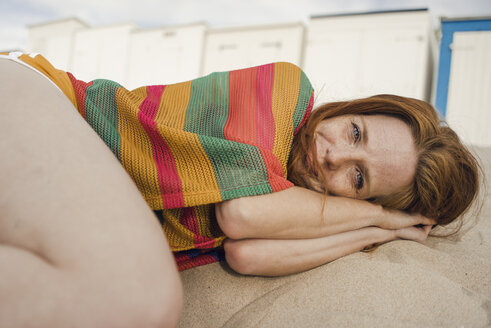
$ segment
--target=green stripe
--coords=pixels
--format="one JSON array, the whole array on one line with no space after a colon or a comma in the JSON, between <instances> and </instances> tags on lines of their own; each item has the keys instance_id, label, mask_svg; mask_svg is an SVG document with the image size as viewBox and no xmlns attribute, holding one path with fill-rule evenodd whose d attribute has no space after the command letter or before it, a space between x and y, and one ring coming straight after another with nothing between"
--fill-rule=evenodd
<instances>
[{"instance_id":1,"label":"green stripe","mask_svg":"<svg viewBox=\"0 0 491 328\"><path fill-rule=\"evenodd\" d=\"M184 130L190 132L211 137L224 138L224 127L228 117L229 89L229 83L228 72L213 73L207 76L193 80L191 87L190 99L187 107Z\"/></svg>"},{"instance_id":2,"label":"green stripe","mask_svg":"<svg viewBox=\"0 0 491 328\"><path fill-rule=\"evenodd\" d=\"M199 139L201 144L212 164L214 171L221 193L222 199L226 200L240 197L271 193L272 189L269 184L266 166L258 148L254 146L237 142L211 137L199 135Z\"/></svg>"},{"instance_id":3,"label":"green stripe","mask_svg":"<svg viewBox=\"0 0 491 328\"><path fill-rule=\"evenodd\" d=\"M118 116L116 100L117 89L121 86L117 83L112 81L98 79L100 80L94 80L92 85L88 87L86 91L85 110L86 120L110 148L119 160L120 158L120 135L118 131Z\"/></svg>"},{"instance_id":4,"label":"green stripe","mask_svg":"<svg viewBox=\"0 0 491 328\"><path fill-rule=\"evenodd\" d=\"M299 94L297 102L296 108L293 115L293 128L295 129L299 126L306 112L311 96L313 89L311 84L304 72L302 70L301 75Z\"/></svg>"}]
</instances>

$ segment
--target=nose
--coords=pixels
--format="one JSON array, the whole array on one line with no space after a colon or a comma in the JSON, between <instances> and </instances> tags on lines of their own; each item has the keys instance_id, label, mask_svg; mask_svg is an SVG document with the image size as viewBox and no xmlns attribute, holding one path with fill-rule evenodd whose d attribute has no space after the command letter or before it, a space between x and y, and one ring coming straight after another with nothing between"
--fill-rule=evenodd
<instances>
[{"instance_id":1,"label":"nose","mask_svg":"<svg viewBox=\"0 0 491 328\"><path fill-rule=\"evenodd\" d=\"M333 148L328 151L326 155L326 161L329 169L335 170L346 165L348 165L356 160L356 154L354 150L347 147L336 147L338 148Z\"/></svg>"}]
</instances>

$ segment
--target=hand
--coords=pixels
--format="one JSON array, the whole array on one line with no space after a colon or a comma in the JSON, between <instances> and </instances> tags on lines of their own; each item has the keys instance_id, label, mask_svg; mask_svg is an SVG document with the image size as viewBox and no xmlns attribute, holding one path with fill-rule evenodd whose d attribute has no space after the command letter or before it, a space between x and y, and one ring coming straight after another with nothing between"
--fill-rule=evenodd
<instances>
[{"instance_id":1,"label":"hand","mask_svg":"<svg viewBox=\"0 0 491 328\"><path fill-rule=\"evenodd\" d=\"M425 225L418 227L419 226L414 226L395 230L395 233L396 239L401 239L412 240L417 242L422 243L426 240L430 231L431 231L432 225Z\"/></svg>"},{"instance_id":2,"label":"hand","mask_svg":"<svg viewBox=\"0 0 491 328\"><path fill-rule=\"evenodd\" d=\"M418 225L433 225L438 224L436 220L428 218L418 213L410 214L402 211L390 209L382 208L383 213L377 221L377 226L384 229L390 229L394 230L412 227Z\"/></svg>"}]
</instances>

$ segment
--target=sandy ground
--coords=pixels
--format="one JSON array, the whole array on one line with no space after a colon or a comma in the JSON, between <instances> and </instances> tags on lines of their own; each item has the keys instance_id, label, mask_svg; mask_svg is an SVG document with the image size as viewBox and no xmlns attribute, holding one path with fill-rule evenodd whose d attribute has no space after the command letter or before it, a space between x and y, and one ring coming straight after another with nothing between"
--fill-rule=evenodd
<instances>
[{"instance_id":1,"label":"sandy ground","mask_svg":"<svg viewBox=\"0 0 491 328\"><path fill-rule=\"evenodd\" d=\"M478 204L464 217L466 223L459 236L449 239L428 238L424 245L413 242L401 240L382 245L373 254L355 253L304 273L279 278L247 277L236 274L224 263L216 263L181 272L185 293L185 310L179 327L487 327L491 325L491 148L481 148L476 150L487 176L488 189L481 194L482 208L478 211Z\"/></svg>"}]
</instances>

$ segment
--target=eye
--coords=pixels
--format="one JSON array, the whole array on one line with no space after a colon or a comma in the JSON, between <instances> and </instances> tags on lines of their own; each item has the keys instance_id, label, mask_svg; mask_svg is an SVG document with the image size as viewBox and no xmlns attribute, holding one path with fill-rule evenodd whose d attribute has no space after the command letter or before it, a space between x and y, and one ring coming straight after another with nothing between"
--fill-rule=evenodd
<instances>
[{"instance_id":1,"label":"eye","mask_svg":"<svg viewBox=\"0 0 491 328\"><path fill-rule=\"evenodd\" d=\"M361 135L360 134L360 129L357 124L353 123L352 122L353 131L353 135L355 142L359 141Z\"/></svg>"},{"instance_id":2,"label":"eye","mask_svg":"<svg viewBox=\"0 0 491 328\"><path fill-rule=\"evenodd\" d=\"M363 175L359 170L356 171L355 180L355 188L358 190L362 189L364 184L364 180Z\"/></svg>"}]
</instances>

